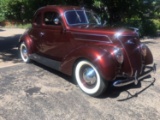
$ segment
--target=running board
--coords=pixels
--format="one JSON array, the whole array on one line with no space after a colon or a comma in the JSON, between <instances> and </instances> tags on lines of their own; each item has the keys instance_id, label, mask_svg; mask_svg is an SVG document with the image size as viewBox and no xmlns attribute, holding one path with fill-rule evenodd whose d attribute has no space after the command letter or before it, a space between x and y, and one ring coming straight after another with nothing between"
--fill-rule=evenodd
<instances>
[{"instance_id":1,"label":"running board","mask_svg":"<svg viewBox=\"0 0 160 120\"><path fill-rule=\"evenodd\" d=\"M60 71L60 68L61 62L57 61L44 57L37 54L33 54L29 55L29 58L33 60L46 66L56 70Z\"/></svg>"}]
</instances>

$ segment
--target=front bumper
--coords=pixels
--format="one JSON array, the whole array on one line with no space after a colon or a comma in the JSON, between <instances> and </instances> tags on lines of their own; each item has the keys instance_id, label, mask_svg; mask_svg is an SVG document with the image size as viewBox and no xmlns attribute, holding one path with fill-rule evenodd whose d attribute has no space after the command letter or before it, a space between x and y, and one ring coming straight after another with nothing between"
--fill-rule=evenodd
<instances>
[{"instance_id":1,"label":"front bumper","mask_svg":"<svg viewBox=\"0 0 160 120\"><path fill-rule=\"evenodd\" d=\"M151 73L152 71L155 75L156 69L156 64L155 63L150 66L145 66L145 68L142 73L138 76L137 74L137 70L135 73L133 77L125 79L126 80L116 80L113 82L113 86L116 87L120 87L128 85L134 83L136 85L139 83L137 82L145 78L150 75L151 75Z\"/></svg>"}]
</instances>

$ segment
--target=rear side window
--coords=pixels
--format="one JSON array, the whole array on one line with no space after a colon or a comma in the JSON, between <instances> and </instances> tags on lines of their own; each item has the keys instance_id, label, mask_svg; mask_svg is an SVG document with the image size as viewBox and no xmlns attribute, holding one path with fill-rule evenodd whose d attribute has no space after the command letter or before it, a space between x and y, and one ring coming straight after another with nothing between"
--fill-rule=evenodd
<instances>
[{"instance_id":1,"label":"rear side window","mask_svg":"<svg viewBox=\"0 0 160 120\"><path fill-rule=\"evenodd\" d=\"M44 19L43 20L46 26L47 25L60 25L60 23L59 18L60 20L59 15L57 12L45 12L44 15ZM56 21L58 22L55 22Z\"/></svg>"},{"instance_id":2,"label":"rear side window","mask_svg":"<svg viewBox=\"0 0 160 120\"><path fill-rule=\"evenodd\" d=\"M36 15L34 23L37 25L40 25L41 23L41 13L40 13Z\"/></svg>"}]
</instances>

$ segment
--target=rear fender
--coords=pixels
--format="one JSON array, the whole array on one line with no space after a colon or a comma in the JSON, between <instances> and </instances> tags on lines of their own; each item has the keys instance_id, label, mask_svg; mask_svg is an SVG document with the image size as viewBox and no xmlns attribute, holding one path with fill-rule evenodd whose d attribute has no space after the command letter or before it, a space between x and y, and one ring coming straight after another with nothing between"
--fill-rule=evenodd
<instances>
[{"instance_id":1,"label":"rear fender","mask_svg":"<svg viewBox=\"0 0 160 120\"><path fill-rule=\"evenodd\" d=\"M72 75L74 68L77 62L81 60L87 60L94 64L97 69L103 78L107 80L111 80L115 78L117 65L113 59L113 57L110 53L109 51L101 49L102 48L95 48L87 46L83 46L83 47L77 49L72 52L66 56L62 62L60 69L60 71L66 74L71 75Z\"/></svg>"},{"instance_id":2,"label":"rear fender","mask_svg":"<svg viewBox=\"0 0 160 120\"><path fill-rule=\"evenodd\" d=\"M23 34L25 35L22 35L19 41L19 46L20 44L20 43L24 42L26 45L28 49L28 53L30 54L34 53L35 49L34 50L34 45L33 41L27 33Z\"/></svg>"}]
</instances>

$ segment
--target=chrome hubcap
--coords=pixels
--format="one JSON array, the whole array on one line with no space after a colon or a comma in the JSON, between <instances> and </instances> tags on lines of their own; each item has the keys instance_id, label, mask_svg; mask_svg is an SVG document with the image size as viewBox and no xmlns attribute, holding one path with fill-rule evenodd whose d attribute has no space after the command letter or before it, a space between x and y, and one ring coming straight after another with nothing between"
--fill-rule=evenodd
<instances>
[{"instance_id":1,"label":"chrome hubcap","mask_svg":"<svg viewBox=\"0 0 160 120\"><path fill-rule=\"evenodd\" d=\"M27 61L28 59L28 52L26 47L23 43L21 46L21 56L24 61Z\"/></svg>"},{"instance_id":2,"label":"chrome hubcap","mask_svg":"<svg viewBox=\"0 0 160 120\"><path fill-rule=\"evenodd\" d=\"M92 86L93 84L94 86L97 80L96 74L93 68L89 67L86 67L84 70L83 75L83 79L86 84L87 82L87 85Z\"/></svg>"}]
</instances>

